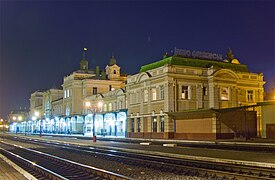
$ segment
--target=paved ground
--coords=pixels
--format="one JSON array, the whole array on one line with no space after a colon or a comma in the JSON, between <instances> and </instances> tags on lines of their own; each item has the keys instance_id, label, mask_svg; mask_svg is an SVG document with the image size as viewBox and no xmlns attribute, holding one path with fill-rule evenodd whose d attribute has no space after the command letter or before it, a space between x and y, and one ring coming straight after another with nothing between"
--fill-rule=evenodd
<instances>
[{"instance_id":1,"label":"paved ground","mask_svg":"<svg viewBox=\"0 0 275 180\"><path fill-rule=\"evenodd\" d=\"M6 162L5 156L4 158L0 153L0 180L22 180L27 179L26 177L14 168L14 166L12 166Z\"/></svg>"}]
</instances>

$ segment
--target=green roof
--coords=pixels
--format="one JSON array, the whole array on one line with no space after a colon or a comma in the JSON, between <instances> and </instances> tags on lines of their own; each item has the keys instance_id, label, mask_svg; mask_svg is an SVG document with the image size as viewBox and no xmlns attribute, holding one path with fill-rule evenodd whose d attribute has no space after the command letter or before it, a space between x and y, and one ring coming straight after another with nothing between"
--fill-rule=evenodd
<instances>
[{"instance_id":1,"label":"green roof","mask_svg":"<svg viewBox=\"0 0 275 180\"><path fill-rule=\"evenodd\" d=\"M215 68L219 68L230 69L234 71L245 72L250 72L247 68L247 66L246 65L238 64L234 64L227 62L218 61L212 60L206 60L198 59L186 58L178 56L170 56L172 57L165 58L159 61L149 64L145 65L140 68L140 72L144 72L166 65L166 64L183 66L198 67L205 68L209 68L212 66Z\"/></svg>"}]
</instances>

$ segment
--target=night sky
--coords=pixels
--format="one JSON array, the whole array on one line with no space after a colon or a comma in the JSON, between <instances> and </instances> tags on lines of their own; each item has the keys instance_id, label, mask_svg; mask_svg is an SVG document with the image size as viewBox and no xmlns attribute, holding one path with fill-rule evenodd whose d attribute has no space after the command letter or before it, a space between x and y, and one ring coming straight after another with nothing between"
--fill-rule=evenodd
<instances>
[{"instance_id":1,"label":"night sky","mask_svg":"<svg viewBox=\"0 0 275 180\"><path fill-rule=\"evenodd\" d=\"M0 25L1 29L0 50L0 116L5 117L10 111L24 107L29 108L29 100L31 93L37 90L49 89L53 87L61 87L63 77L78 69L82 54L83 47L88 47L87 56L91 70L98 64L103 70L107 64L113 52L122 71L128 74L133 74L139 71L140 66L159 60L165 52L170 51L176 47L182 49L196 50L226 54L228 47L232 49L234 56L243 64L247 64L249 69L256 73L263 72L266 83L265 88L269 90L275 85L275 1L221 1L188 1L176 1L172 2L158 1L145 2L141 1L108 1L103 2L91 1L12 1L0 0Z\"/></svg>"}]
</instances>

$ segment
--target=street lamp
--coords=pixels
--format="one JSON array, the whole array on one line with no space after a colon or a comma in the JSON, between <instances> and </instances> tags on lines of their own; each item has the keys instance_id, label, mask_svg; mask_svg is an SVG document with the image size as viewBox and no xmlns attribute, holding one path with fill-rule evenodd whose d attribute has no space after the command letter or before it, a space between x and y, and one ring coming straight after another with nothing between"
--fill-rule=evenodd
<instances>
[{"instance_id":1,"label":"street lamp","mask_svg":"<svg viewBox=\"0 0 275 180\"><path fill-rule=\"evenodd\" d=\"M34 116L32 116L32 120L34 121L37 120L40 114L38 111L35 111L34 114ZM42 135L42 119L40 119L40 138Z\"/></svg>"},{"instance_id":2,"label":"street lamp","mask_svg":"<svg viewBox=\"0 0 275 180\"><path fill-rule=\"evenodd\" d=\"M95 125L95 118L96 114L100 107L101 108L103 104L100 100L97 104L97 106L92 107L90 102L86 102L85 104L86 108L90 108L92 110L93 116L93 142L96 142L96 138Z\"/></svg>"}]
</instances>

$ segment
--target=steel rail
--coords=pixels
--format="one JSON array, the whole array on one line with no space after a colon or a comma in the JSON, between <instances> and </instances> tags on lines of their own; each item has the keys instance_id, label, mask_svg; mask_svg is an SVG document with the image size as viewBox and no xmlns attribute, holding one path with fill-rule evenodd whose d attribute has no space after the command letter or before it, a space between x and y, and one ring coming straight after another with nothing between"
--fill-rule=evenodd
<instances>
[{"instance_id":1,"label":"steel rail","mask_svg":"<svg viewBox=\"0 0 275 180\"><path fill-rule=\"evenodd\" d=\"M95 153L97 156L100 155L104 158L104 156L108 156L113 159L117 161L122 161L123 158L131 164L137 164L137 160L141 164L152 168L153 166L161 168L158 169L166 169L171 172L174 171L179 172L185 174L195 174L200 175L204 174L203 176L228 176L237 178L258 179L274 179L275 172L272 170L268 171L267 169L259 168L246 167L237 165L230 165L223 163L204 162L188 160L183 161L178 159L160 156L145 155L145 154L141 155L133 154L135 153L121 152L112 150L108 150L100 148L80 146L71 145L67 143L64 144L60 143L52 143L41 141L35 141L41 145L41 143L45 143L49 145L70 149L74 149L74 150L79 152L80 150L84 151L88 153ZM266 171L268 173L262 173Z\"/></svg>"},{"instance_id":2,"label":"steel rail","mask_svg":"<svg viewBox=\"0 0 275 180\"><path fill-rule=\"evenodd\" d=\"M88 172L92 174L90 175L95 175L102 178L109 179L114 179L118 180L125 179L130 179L132 178L128 177L115 173L102 169L101 169L87 165L86 165L69 160L52 155L42 152L26 148L13 144L8 143L3 141L0 142L3 144L17 148L18 148L25 151L30 152L36 156L43 156L43 158L52 160L50 161L53 162L58 162L54 164L56 164L60 166L63 163L67 164L64 166L72 166L79 171L81 170L87 173ZM66 179L66 175L62 175L65 176ZM74 179L76 178L75 176Z\"/></svg>"},{"instance_id":3,"label":"steel rail","mask_svg":"<svg viewBox=\"0 0 275 180\"><path fill-rule=\"evenodd\" d=\"M47 177L47 178L52 179L68 180L68 179L52 171L37 164L36 163L24 158L19 155L12 152L4 149L0 147L0 149L2 152L4 154L9 157L10 160L15 160L16 162L20 161L20 164L24 166L24 165L33 170L34 170L33 174L40 173Z\"/></svg>"}]
</instances>

